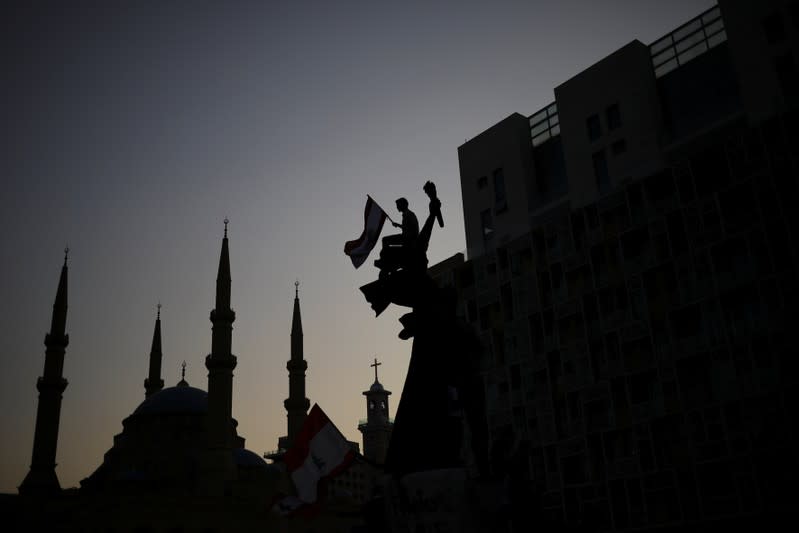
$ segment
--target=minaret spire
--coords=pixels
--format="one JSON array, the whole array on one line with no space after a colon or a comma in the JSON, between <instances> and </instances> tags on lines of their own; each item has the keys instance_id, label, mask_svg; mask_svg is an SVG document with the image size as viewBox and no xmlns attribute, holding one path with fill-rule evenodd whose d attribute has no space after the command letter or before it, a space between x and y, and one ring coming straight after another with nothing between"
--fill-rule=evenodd
<instances>
[{"instance_id":1,"label":"minaret spire","mask_svg":"<svg viewBox=\"0 0 799 533\"><path fill-rule=\"evenodd\" d=\"M42 495L59 493L60 485L55 472L57 444L62 394L68 383L63 377L63 366L65 349L69 342L69 338L65 331L67 311L67 292L68 270L67 262L69 249L65 247L65 255L53 309L50 332L45 336L46 353L43 376L38 378L37 385L39 396L31 466L29 471L19 488L20 494L35 494Z\"/></svg>"},{"instance_id":2,"label":"minaret spire","mask_svg":"<svg viewBox=\"0 0 799 533\"><path fill-rule=\"evenodd\" d=\"M295 283L295 296L292 320L292 325L291 334L293 339L297 334L300 345L299 346L299 351L300 359L302 359L302 325L300 309L300 304L298 294L298 288L300 284L298 279ZM295 352L294 346L292 344L292 359Z\"/></svg>"},{"instance_id":3,"label":"minaret spire","mask_svg":"<svg viewBox=\"0 0 799 533\"><path fill-rule=\"evenodd\" d=\"M185 376L187 364L185 360L184 360L181 365L181 379L176 386L181 387L185 387L189 386L185 379Z\"/></svg>"},{"instance_id":4,"label":"minaret spire","mask_svg":"<svg viewBox=\"0 0 799 533\"><path fill-rule=\"evenodd\" d=\"M66 322L68 293L67 281L68 275L68 259L69 247L64 248L64 262L62 266L58 287L53 309L50 333L51 336L64 336Z\"/></svg>"},{"instance_id":5,"label":"minaret spire","mask_svg":"<svg viewBox=\"0 0 799 533\"><path fill-rule=\"evenodd\" d=\"M216 296L215 307L210 314L212 325L212 349L205 362L208 372L208 422L209 450L213 456L214 470L212 483L224 483L231 480L235 474L232 461L231 449L233 445L234 429L232 418L232 386L233 370L238 362L232 352L232 325L235 319L235 312L230 308L231 296L231 280L227 229L228 221L226 217L216 285ZM221 486L211 489L213 490L225 488Z\"/></svg>"},{"instance_id":6,"label":"minaret spire","mask_svg":"<svg viewBox=\"0 0 799 533\"><path fill-rule=\"evenodd\" d=\"M149 370L148 377L145 379L144 384L147 398L163 389L164 381L161 377L162 353L161 330L160 311L161 313L161 302L157 303L157 312L149 360Z\"/></svg>"},{"instance_id":7,"label":"minaret spire","mask_svg":"<svg viewBox=\"0 0 799 533\"><path fill-rule=\"evenodd\" d=\"M231 282L229 252L227 232L228 219L224 218L225 227L224 234L220 256L216 285L216 293L215 310L225 310L230 311L231 293Z\"/></svg>"},{"instance_id":8,"label":"minaret spire","mask_svg":"<svg viewBox=\"0 0 799 533\"><path fill-rule=\"evenodd\" d=\"M289 398L284 401L288 422L287 447L291 446L304 421L311 402L305 397L305 373L307 369L307 363L304 359L303 346L303 336L299 297L298 293L299 283L298 279L295 283L295 295L292 320L291 337L291 348L290 359L287 363L287 369L289 373Z\"/></svg>"}]
</instances>

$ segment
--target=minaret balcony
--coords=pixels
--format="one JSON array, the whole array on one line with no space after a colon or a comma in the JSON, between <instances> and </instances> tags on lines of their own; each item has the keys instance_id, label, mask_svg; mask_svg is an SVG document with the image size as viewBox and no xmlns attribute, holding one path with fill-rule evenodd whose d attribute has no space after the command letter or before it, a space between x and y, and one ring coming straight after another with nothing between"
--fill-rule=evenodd
<instances>
[{"instance_id":1,"label":"minaret balcony","mask_svg":"<svg viewBox=\"0 0 799 533\"><path fill-rule=\"evenodd\" d=\"M47 392L56 391L60 393L63 393L67 386L69 382L63 377L54 379L50 378L39 377L37 380L37 390L40 392Z\"/></svg>"},{"instance_id":2,"label":"minaret balcony","mask_svg":"<svg viewBox=\"0 0 799 533\"><path fill-rule=\"evenodd\" d=\"M297 399L289 398L284 401L284 406L287 411L291 411L300 410L307 411L310 407L310 400L306 398Z\"/></svg>"},{"instance_id":3,"label":"minaret balcony","mask_svg":"<svg viewBox=\"0 0 799 533\"><path fill-rule=\"evenodd\" d=\"M227 323L232 324L235 320L236 315L234 309L213 309L210 313L210 321L215 324L218 323Z\"/></svg>"},{"instance_id":4,"label":"minaret balcony","mask_svg":"<svg viewBox=\"0 0 799 533\"><path fill-rule=\"evenodd\" d=\"M289 360L286 365L286 367L289 372L297 372L295 371L305 372L307 369L308 363L303 359L298 360Z\"/></svg>"},{"instance_id":5,"label":"minaret balcony","mask_svg":"<svg viewBox=\"0 0 799 533\"><path fill-rule=\"evenodd\" d=\"M69 334L57 335L59 334L46 333L44 343L47 348L64 348L68 346L69 342Z\"/></svg>"},{"instance_id":6,"label":"minaret balcony","mask_svg":"<svg viewBox=\"0 0 799 533\"><path fill-rule=\"evenodd\" d=\"M220 355L210 354L206 356L205 365L208 370L228 370L232 371L237 365L237 359L235 355Z\"/></svg>"},{"instance_id":7,"label":"minaret balcony","mask_svg":"<svg viewBox=\"0 0 799 533\"><path fill-rule=\"evenodd\" d=\"M151 381L151 379L147 377L144 381L144 385L146 389L154 388L161 389L164 387L164 380L162 379L156 379Z\"/></svg>"}]
</instances>

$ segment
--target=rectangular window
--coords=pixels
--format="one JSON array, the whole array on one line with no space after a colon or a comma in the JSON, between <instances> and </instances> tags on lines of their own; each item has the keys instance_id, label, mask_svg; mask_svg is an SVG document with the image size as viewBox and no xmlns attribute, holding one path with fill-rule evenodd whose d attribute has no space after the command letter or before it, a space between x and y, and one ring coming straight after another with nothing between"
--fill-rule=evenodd
<instances>
[{"instance_id":1,"label":"rectangular window","mask_svg":"<svg viewBox=\"0 0 799 533\"><path fill-rule=\"evenodd\" d=\"M787 102L793 102L797 97L797 90L799 90L799 74L792 54L788 52L775 58L775 69L780 87Z\"/></svg>"},{"instance_id":2,"label":"rectangular window","mask_svg":"<svg viewBox=\"0 0 799 533\"><path fill-rule=\"evenodd\" d=\"M519 364L511 366L511 388L514 390L518 390L521 385L521 374Z\"/></svg>"},{"instance_id":3,"label":"rectangular window","mask_svg":"<svg viewBox=\"0 0 799 533\"><path fill-rule=\"evenodd\" d=\"M596 229L599 225L599 219L597 210L595 205L590 205L585 208L585 212L587 224L589 229Z\"/></svg>"},{"instance_id":4,"label":"rectangular window","mask_svg":"<svg viewBox=\"0 0 799 533\"><path fill-rule=\"evenodd\" d=\"M620 139L612 143L611 148L611 152L614 156L618 156L624 153L627 149L626 140L624 139Z\"/></svg>"},{"instance_id":5,"label":"rectangular window","mask_svg":"<svg viewBox=\"0 0 799 533\"><path fill-rule=\"evenodd\" d=\"M767 42L771 45L777 44L785 40L785 30L780 12L776 11L763 20L762 23Z\"/></svg>"},{"instance_id":6,"label":"rectangular window","mask_svg":"<svg viewBox=\"0 0 799 533\"><path fill-rule=\"evenodd\" d=\"M593 163L593 167L598 190L602 195L610 190L610 181L606 158L604 150L599 151L594 153L592 157Z\"/></svg>"},{"instance_id":7,"label":"rectangular window","mask_svg":"<svg viewBox=\"0 0 799 533\"><path fill-rule=\"evenodd\" d=\"M613 130L621 126L621 120L619 104L616 103L606 108L606 114L607 124L608 130Z\"/></svg>"},{"instance_id":8,"label":"rectangular window","mask_svg":"<svg viewBox=\"0 0 799 533\"><path fill-rule=\"evenodd\" d=\"M486 209L481 212L481 223L483 238L487 240L491 238L493 234L494 230L492 214L490 209Z\"/></svg>"},{"instance_id":9,"label":"rectangular window","mask_svg":"<svg viewBox=\"0 0 799 533\"><path fill-rule=\"evenodd\" d=\"M481 330L486 330L489 326L489 306L485 306L480 308L479 313L479 325Z\"/></svg>"},{"instance_id":10,"label":"rectangular window","mask_svg":"<svg viewBox=\"0 0 799 533\"><path fill-rule=\"evenodd\" d=\"M500 291L501 297L502 306L505 320L512 321L514 317L513 300L513 295L512 288L509 282L502 286Z\"/></svg>"},{"instance_id":11,"label":"rectangular window","mask_svg":"<svg viewBox=\"0 0 799 533\"><path fill-rule=\"evenodd\" d=\"M507 209L506 192L504 177L504 173L502 168L496 168L493 173L493 178L495 202L495 211L498 213L505 211Z\"/></svg>"},{"instance_id":12,"label":"rectangular window","mask_svg":"<svg viewBox=\"0 0 799 533\"><path fill-rule=\"evenodd\" d=\"M587 131L589 140L593 141L599 138L602 134L600 120L599 115L595 114L589 117L586 121Z\"/></svg>"},{"instance_id":13,"label":"rectangular window","mask_svg":"<svg viewBox=\"0 0 799 533\"><path fill-rule=\"evenodd\" d=\"M466 309L467 315L467 321L473 322L477 320L477 308L476 301L473 299L468 300Z\"/></svg>"}]
</instances>

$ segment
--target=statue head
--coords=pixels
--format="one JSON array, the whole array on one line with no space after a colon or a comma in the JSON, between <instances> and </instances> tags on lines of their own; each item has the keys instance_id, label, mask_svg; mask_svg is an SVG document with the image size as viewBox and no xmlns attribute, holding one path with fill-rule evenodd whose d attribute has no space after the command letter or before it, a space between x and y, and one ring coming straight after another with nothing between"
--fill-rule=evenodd
<instances>
[{"instance_id":1,"label":"statue head","mask_svg":"<svg viewBox=\"0 0 799 533\"><path fill-rule=\"evenodd\" d=\"M400 198L396 200L396 205L397 209L401 212L403 212L408 209L408 200L403 197Z\"/></svg>"}]
</instances>

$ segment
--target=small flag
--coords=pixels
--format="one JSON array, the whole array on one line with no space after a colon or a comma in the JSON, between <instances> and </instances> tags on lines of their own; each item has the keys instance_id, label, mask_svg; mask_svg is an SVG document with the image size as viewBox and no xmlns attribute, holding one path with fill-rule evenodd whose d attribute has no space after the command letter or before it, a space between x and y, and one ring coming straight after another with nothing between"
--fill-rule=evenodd
<instances>
[{"instance_id":1,"label":"small flag","mask_svg":"<svg viewBox=\"0 0 799 533\"><path fill-rule=\"evenodd\" d=\"M382 228L387 217L386 213L382 209L371 197L367 196L364 217L364 230L359 238L345 243L344 253L349 256L355 268L361 266L378 241Z\"/></svg>"},{"instance_id":2,"label":"small flag","mask_svg":"<svg viewBox=\"0 0 799 533\"><path fill-rule=\"evenodd\" d=\"M309 413L292 446L284 455L284 461L296 488L298 499L305 503L314 503L317 499L317 488L321 479L335 476L347 468L356 455L344 437L316 403Z\"/></svg>"}]
</instances>

